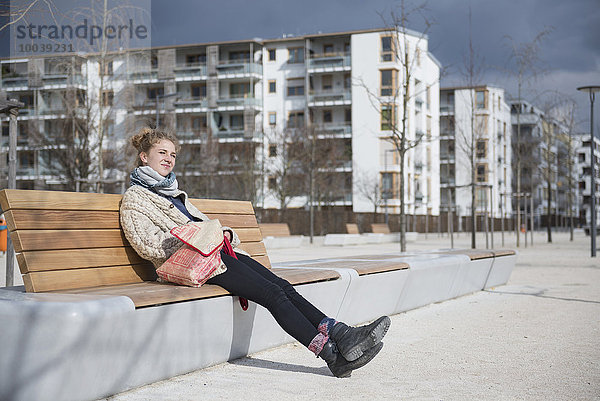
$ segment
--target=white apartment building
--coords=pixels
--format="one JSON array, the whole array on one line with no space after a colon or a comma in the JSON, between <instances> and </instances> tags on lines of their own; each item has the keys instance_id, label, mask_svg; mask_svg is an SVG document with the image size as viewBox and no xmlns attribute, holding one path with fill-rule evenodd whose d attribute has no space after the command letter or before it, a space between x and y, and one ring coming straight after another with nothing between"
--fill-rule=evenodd
<instances>
[{"instance_id":1,"label":"white apartment building","mask_svg":"<svg viewBox=\"0 0 600 401\"><path fill-rule=\"evenodd\" d=\"M2 60L2 90L26 104L19 117L20 129L18 187L72 189L73 179L97 179L97 137L102 106L105 160L112 153L117 162L106 162L102 180L126 180L130 167L123 152L125 139L142 127L159 121L159 125L174 130L185 145L177 166L178 180L194 196L252 199L257 207L280 208L284 195L286 207L305 207L308 201L306 156L291 144L301 138L314 140L315 156L312 164L315 176L314 203L321 205L351 206L355 212L371 212L374 206L357 188L357 176L367 177L377 191L386 192L389 213L399 212L398 186L399 172L398 156L389 140L391 118L397 123L403 114L401 99L394 99L389 93L401 85L405 77L398 59L405 39L415 58L410 74L410 96L407 109L407 139L423 138L420 144L406 153L405 172L407 213L439 213L439 131L439 63L428 51L427 38L416 32L391 32L382 28L338 33L173 46L114 53L101 60L97 55L48 57ZM61 160L77 146L60 142L68 130L81 139L76 122L86 117L91 122L89 150L92 154L88 174L66 173ZM291 190L283 195L276 193L285 179ZM1 146L6 151L8 131L5 127ZM295 160L285 166L284 154ZM285 178L279 173L283 167L287 168Z\"/></svg>"},{"instance_id":2,"label":"white apartment building","mask_svg":"<svg viewBox=\"0 0 600 401\"><path fill-rule=\"evenodd\" d=\"M441 206L443 210L456 207L456 214L460 216L471 215L472 165L474 164L474 183L476 187L476 214L482 214L488 211L495 217L510 216L512 212L510 194L513 181L512 171L511 124L510 108L505 100L505 94L503 89L487 85L473 87L459 87L441 88L440 93L440 168Z\"/></svg>"},{"instance_id":3,"label":"white apartment building","mask_svg":"<svg viewBox=\"0 0 600 401\"><path fill-rule=\"evenodd\" d=\"M576 152L577 158L577 168L578 186L581 197L581 203L579 204L580 218L580 223L588 228L591 223L591 153L590 151L591 143L589 134L583 134L579 136ZM595 176L596 218L597 223L600 222L600 139L595 135L594 142Z\"/></svg>"}]
</instances>

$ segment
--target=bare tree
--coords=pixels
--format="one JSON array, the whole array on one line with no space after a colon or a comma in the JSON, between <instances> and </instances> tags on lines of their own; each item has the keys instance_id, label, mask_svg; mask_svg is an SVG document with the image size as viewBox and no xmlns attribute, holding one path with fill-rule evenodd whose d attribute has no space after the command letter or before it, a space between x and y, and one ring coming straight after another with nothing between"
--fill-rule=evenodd
<instances>
[{"instance_id":1,"label":"bare tree","mask_svg":"<svg viewBox=\"0 0 600 401\"><path fill-rule=\"evenodd\" d=\"M400 205L400 247L402 252L406 251L405 163L407 153L421 143L424 135L420 133L412 135L408 129L409 113L409 106L412 100L428 88L439 82L440 76L436 77L434 82L427 82L421 90L416 90L415 79L415 71L423 50L421 47L432 25L432 21L426 16L427 9L425 4L415 5L407 4L406 0L401 0L398 10L391 10L389 15L380 14L389 34L390 42L390 61L394 61L401 66L401 74L392 74L391 78L392 83L384 93L370 89L368 85L359 78L357 83L367 94L372 107L380 114L383 129L391 134L385 139L392 143L398 154L400 167L399 176L398 194ZM425 27L421 33L408 33L409 22L416 17L420 18ZM397 108L401 108L401 115L398 121ZM398 80L394 75L400 75Z\"/></svg>"},{"instance_id":2,"label":"bare tree","mask_svg":"<svg viewBox=\"0 0 600 401\"><path fill-rule=\"evenodd\" d=\"M543 42L552 31L552 28L546 28L535 35L533 40L529 42L516 42L511 36L507 35L504 37L509 41L510 47L509 65L507 70L512 77L516 79L517 83L517 101L519 105L516 112L517 118L517 137L516 143L518 148L521 142L521 121L520 117L523 86L527 83L531 83L537 79L544 71L540 66L541 63L539 57L540 47ZM516 168L517 176L517 221L516 244L518 248L520 244L520 233L519 229L521 222L520 201L522 194L521 182L522 168L522 162L523 158L520 152L517 152Z\"/></svg>"},{"instance_id":3,"label":"bare tree","mask_svg":"<svg viewBox=\"0 0 600 401\"><path fill-rule=\"evenodd\" d=\"M382 204L383 196L379 183L379 176L375 173L370 173L363 171L358 171L354 170L354 185L358 192L362 197L370 202L373 208L374 217L377 213L378 207Z\"/></svg>"}]
</instances>

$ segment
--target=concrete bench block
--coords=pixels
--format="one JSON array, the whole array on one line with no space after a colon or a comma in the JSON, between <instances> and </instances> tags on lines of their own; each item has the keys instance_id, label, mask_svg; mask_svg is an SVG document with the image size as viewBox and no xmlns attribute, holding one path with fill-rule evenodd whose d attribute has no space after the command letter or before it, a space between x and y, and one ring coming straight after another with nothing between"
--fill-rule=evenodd
<instances>
[{"instance_id":1,"label":"concrete bench block","mask_svg":"<svg viewBox=\"0 0 600 401\"><path fill-rule=\"evenodd\" d=\"M386 240L385 234L379 233L366 233L362 235L365 237L367 243L370 244L375 244L384 243Z\"/></svg>"},{"instance_id":2,"label":"concrete bench block","mask_svg":"<svg viewBox=\"0 0 600 401\"><path fill-rule=\"evenodd\" d=\"M396 313L398 313L420 307L429 304L446 300L451 298L451 290L460 269L461 264L467 262L469 258L463 255L440 255L417 254L403 257L402 260L410 265L410 273L395 308Z\"/></svg>"},{"instance_id":3,"label":"concrete bench block","mask_svg":"<svg viewBox=\"0 0 600 401\"><path fill-rule=\"evenodd\" d=\"M326 234L324 240L324 246L335 246L356 245L365 243L360 234Z\"/></svg>"},{"instance_id":4,"label":"concrete bench block","mask_svg":"<svg viewBox=\"0 0 600 401\"><path fill-rule=\"evenodd\" d=\"M263 238L263 241L267 250L270 249L293 248L296 248L301 246L303 242L303 235L296 235L298 236L280 237L267 237Z\"/></svg>"},{"instance_id":5,"label":"concrete bench block","mask_svg":"<svg viewBox=\"0 0 600 401\"><path fill-rule=\"evenodd\" d=\"M516 263L516 255L507 255L505 256L499 256L494 258L489 275L485 284L484 288L489 288L505 284L507 283L509 279L513 269Z\"/></svg>"},{"instance_id":6,"label":"concrete bench block","mask_svg":"<svg viewBox=\"0 0 600 401\"><path fill-rule=\"evenodd\" d=\"M453 298L472 293L484 289L487 280L493 263L494 258L483 258L485 259L469 260L461 263L458 273L454 281L449 298Z\"/></svg>"}]
</instances>

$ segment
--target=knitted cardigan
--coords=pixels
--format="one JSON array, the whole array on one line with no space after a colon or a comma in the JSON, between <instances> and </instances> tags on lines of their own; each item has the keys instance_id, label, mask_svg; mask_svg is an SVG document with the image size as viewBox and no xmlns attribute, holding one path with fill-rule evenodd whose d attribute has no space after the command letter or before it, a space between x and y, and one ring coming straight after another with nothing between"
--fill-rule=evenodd
<instances>
[{"instance_id":1,"label":"knitted cardigan","mask_svg":"<svg viewBox=\"0 0 600 401\"><path fill-rule=\"evenodd\" d=\"M184 244L171 234L170 230L175 227L187 224L190 220L169 200L149 190L138 185L132 185L123 196L120 208L120 222L126 238L135 251L143 258L152 262L156 268L160 267L171 255ZM180 191L175 196L184 195L184 204L191 215L203 221L210 219L189 202L187 193ZM232 247L236 248L240 243L238 236L231 228L223 227L223 229L232 232Z\"/></svg>"}]
</instances>

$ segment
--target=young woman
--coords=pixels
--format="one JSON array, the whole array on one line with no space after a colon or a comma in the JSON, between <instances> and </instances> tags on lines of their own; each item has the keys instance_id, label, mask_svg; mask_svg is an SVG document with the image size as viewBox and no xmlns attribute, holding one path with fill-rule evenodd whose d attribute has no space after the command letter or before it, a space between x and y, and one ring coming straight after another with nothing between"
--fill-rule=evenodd
<instances>
[{"instance_id":1,"label":"young woman","mask_svg":"<svg viewBox=\"0 0 600 401\"><path fill-rule=\"evenodd\" d=\"M354 328L327 316L296 292L292 285L240 251L236 251L237 259L224 253L220 254L227 268L225 272L211 277L207 283L221 286L231 293L255 302L268 309L282 328L316 355L324 360L335 377L349 377L352 370L362 367L376 356L383 346L382 339L390 325L390 318L384 315L369 325ZM209 220L206 216L191 204L186 193L179 189L173 170L179 148L177 137L167 132L147 128L131 138L131 144L138 150L137 166L131 174L131 186L123 196L120 212L121 223L125 234L131 245L141 257L151 261L157 268L181 246L182 242L169 233L172 228L194 221ZM232 229L224 227L224 232L229 238L234 248L239 244L239 239Z\"/></svg>"}]
</instances>

